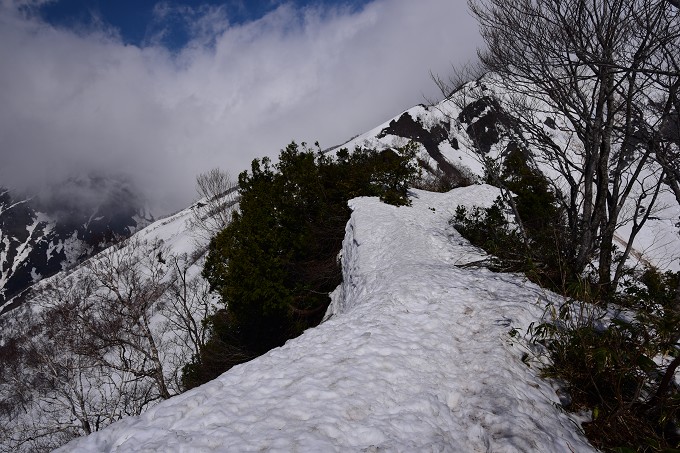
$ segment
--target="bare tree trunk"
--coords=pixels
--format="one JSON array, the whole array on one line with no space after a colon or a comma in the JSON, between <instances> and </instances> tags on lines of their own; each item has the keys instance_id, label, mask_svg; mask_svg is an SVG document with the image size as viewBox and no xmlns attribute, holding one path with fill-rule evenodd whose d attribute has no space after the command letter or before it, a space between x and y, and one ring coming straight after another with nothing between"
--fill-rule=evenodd
<instances>
[{"instance_id":1,"label":"bare tree trunk","mask_svg":"<svg viewBox=\"0 0 680 453\"><path fill-rule=\"evenodd\" d=\"M645 154L644 143L634 139L636 128L631 126L631 113L637 108L642 112L649 104L644 92L651 83L649 73L667 73L657 65L665 48L677 41L678 31L664 3L645 0L594 2L581 0L470 0L471 11L478 18L487 49L479 53L480 59L487 69L498 73L509 89L525 97L545 103L568 122L578 139L577 147L546 155L546 160L556 159L560 162L553 165L570 184L569 203L565 202L574 251L574 272L581 273L594 256L598 258L598 277L603 297L615 290L616 281L612 279L614 246L613 239L620 222L621 209L631 195L629 180L636 170L625 162L639 162L644 166ZM580 162L572 162L570 155L580 157ZM631 154L621 160L623 152ZM645 125L653 128L659 125Z\"/></svg>"}]
</instances>

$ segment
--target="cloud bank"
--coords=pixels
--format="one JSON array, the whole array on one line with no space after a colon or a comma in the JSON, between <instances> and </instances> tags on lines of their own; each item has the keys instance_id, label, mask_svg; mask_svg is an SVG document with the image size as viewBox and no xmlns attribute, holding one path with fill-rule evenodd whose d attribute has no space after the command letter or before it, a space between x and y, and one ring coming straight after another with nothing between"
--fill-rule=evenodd
<instances>
[{"instance_id":1,"label":"cloud bank","mask_svg":"<svg viewBox=\"0 0 680 453\"><path fill-rule=\"evenodd\" d=\"M480 41L475 21L468 15L464 0L375 0L359 11L344 9L297 8L285 4L257 21L231 26L224 10L208 9L193 20L194 40L174 54L158 44L162 36L143 47L124 45L114 30L94 28L80 31L57 29L17 11L16 2L3 2L0 7L0 148L0 185L23 188L76 175L103 172L128 175L141 189L157 213L184 208L194 197L194 175L219 166L235 175L247 168L254 157L273 156L290 141L319 141L323 148L339 144L437 93L428 73L447 74L451 65L471 60ZM159 6L158 15L171 13Z\"/></svg>"}]
</instances>

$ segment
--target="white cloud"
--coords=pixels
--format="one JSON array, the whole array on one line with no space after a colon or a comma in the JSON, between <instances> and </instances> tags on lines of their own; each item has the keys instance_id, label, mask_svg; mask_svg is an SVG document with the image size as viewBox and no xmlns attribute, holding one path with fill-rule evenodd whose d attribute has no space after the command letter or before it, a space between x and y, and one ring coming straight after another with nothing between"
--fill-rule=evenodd
<instances>
[{"instance_id":1,"label":"white cloud","mask_svg":"<svg viewBox=\"0 0 680 453\"><path fill-rule=\"evenodd\" d=\"M235 174L249 167L251 159L265 155L274 156L291 140L318 142L326 148L373 127L437 92L428 72L446 73L451 64L472 59L480 38L463 0L376 0L360 11L307 9L300 11L286 4L256 22L230 26L223 10L206 9L194 23L195 40L175 55L158 46L138 47L125 45L109 31L74 34L13 13L6 4L0 10L0 157L0 185L21 186L76 173L110 171L130 174L158 208L179 209L192 200L194 175L219 165Z\"/></svg>"},{"instance_id":2,"label":"white cloud","mask_svg":"<svg viewBox=\"0 0 680 453\"><path fill-rule=\"evenodd\" d=\"M155 4L152 13L153 19L147 31L146 45L158 45L163 43L172 36L173 28L179 27L188 34L191 40L189 44L192 48L213 46L216 40L229 28L230 24L226 4L220 5L202 4L197 6L175 5L163 1Z\"/></svg>"}]
</instances>

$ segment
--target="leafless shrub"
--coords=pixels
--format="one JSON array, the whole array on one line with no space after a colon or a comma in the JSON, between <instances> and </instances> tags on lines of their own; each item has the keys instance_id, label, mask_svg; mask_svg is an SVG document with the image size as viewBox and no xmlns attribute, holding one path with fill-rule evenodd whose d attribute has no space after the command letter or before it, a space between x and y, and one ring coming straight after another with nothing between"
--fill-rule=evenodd
<instances>
[{"instance_id":1,"label":"leafless shrub","mask_svg":"<svg viewBox=\"0 0 680 453\"><path fill-rule=\"evenodd\" d=\"M194 206L192 219L190 225L199 239L207 242L228 225L231 219L231 210L238 200L237 185L226 171L215 168L205 173L199 174L196 179L196 189L200 199Z\"/></svg>"}]
</instances>

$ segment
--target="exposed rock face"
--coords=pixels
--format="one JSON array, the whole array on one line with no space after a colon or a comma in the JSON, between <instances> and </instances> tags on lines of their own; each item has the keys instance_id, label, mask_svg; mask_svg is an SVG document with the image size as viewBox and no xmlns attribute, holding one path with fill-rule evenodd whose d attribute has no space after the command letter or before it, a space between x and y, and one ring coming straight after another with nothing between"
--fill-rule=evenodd
<instances>
[{"instance_id":1,"label":"exposed rock face","mask_svg":"<svg viewBox=\"0 0 680 453\"><path fill-rule=\"evenodd\" d=\"M479 150L486 155L491 149L491 147L499 142L505 130L519 129L516 120L506 113L495 98L489 96L485 96L468 104L462 109L458 118L462 124L466 126L466 132L475 143Z\"/></svg>"},{"instance_id":2,"label":"exposed rock face","mask_svg":"<svg viewBox=\"0 0 680 453\"><path fill-rule=\"evenodd\" d=\"M454 181L456 185L465 185L465 177L458 168L453 165L444 157L439 149L439 144L445 141L449 141L453 149L458 149L458 143L455 137L449 138L450 123L444 119L427 130L421 123L417 121L408 113L404 113L397 119L390 122L388 127L384 128L377 137L382 138L388 134L409 139L421 143L428 153L435 161L441 170Z\"/></svg>"},{"instance_id":3,"label":"exposed rock face","mask_svg":"<svg viewBox=\"0 0 680 453\"><path fill-rule=\"evenodd\" d=\"M72 179L32 197L18 195L0 187L0 312L5 311L20 302L22 294L37 281L71 267L95 254L121 238L128 237L137 230L147 225L153 218L143 213L141 201L125 182L103 177L88 177L80 179Z\"/></svg>"},{"instance_id":4,"label":"exposed rock face","mask_svg":"<svg viewBox=\"0 0 680 453\"><path fill-rule=\"evenodd\" d=\"M435 105L418 105L406 111L399 116L371 131L353 138L341 146L351 149L356 146L380 149L387 147L401 146L408 141L416 142L422 147L418 160L425 171L439 177L444 176L452 187L464 186L477 182L484 174L481 162L488 156L494 159L507 153L509 146L519 146L525 129L520 120L507 112L500 103L493 88L480 79L462 86L451 94L449 98ZM555 128L555 120L547 117L545 128ZM548 134L542 134L541 139L549 139Z\"/></svg>"}]
</instances>

